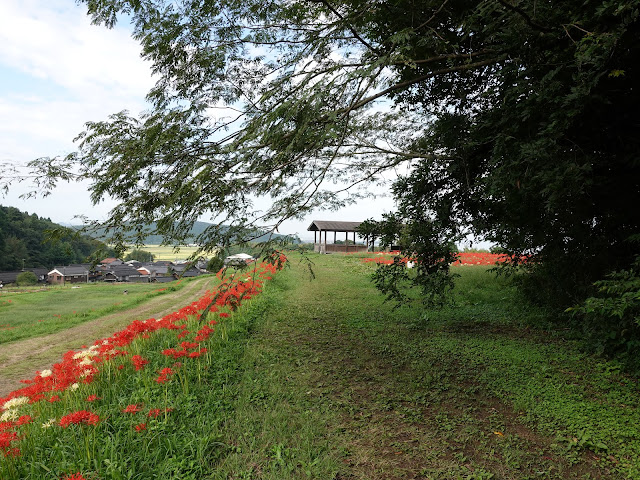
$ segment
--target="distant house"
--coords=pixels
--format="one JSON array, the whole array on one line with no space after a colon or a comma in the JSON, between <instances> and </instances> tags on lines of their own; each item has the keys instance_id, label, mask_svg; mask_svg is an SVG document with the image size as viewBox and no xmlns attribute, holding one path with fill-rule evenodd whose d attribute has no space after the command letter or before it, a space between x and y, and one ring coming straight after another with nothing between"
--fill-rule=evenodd
<instances>
[{"instance_id":1,"label":"distant house","mask_svg":"<svg viewBox=\"0 0 640 480\"><path fill-rule=\"evenodd\" d=\"M254 258L250 255L245 253L240 253L233 255L229 256L224 259L224 266L239 267L245 267L249 263L253 262Z\"/></svg>"},{"instance_id":2,"label":"distant house","mask_svg":"<svg viewBox=\"0 0 640 480\"><path fill-rule=\"evenodd\" d=\"M110 257L102 260L100 263L102 265L109 266L122 265L125 263L121 260L116 258Z\"/></svg>"},{"instance_id":3,"label":"distant house","mask_svg":"<svg viewBox=\"0 0 640 480\"><path fill-rule=\"evenodd\" d=\"M155 262L153 263L147 263L142 266L145 270L149 271L150 278L151 278L153 282L155 278L159 277L172 276L172 272L170 270L170 262Z\"/></svg>"},{"instance_id":4,"label":"distant house","mask_svg":"<svg viewBox=\"0 0 640 480\"><path fill-rule=\"evenodd\" d=\"M103 280L106 282L148 282L148 276L143 275L135 268L125 264L115 265L112 264L107 267L103 273Z\"/></svg>"},{"instance_id":5,"label":"distant house","mask_svg":"<svg viewBox=\"0 0 640 480\"><path fill-rule=\"evenodd\" d=\"M17 276L24 272L20 270L18 271L0 272L0 284L5 284L3 285L14 283L17 281ZM38 279L38 282L46 282L47 278L48 269L38 268L28 268L24 270L25 271L29 271L34 273Z\"/></svg>"},{"instance_id":6,"label":"distant house","mask_svg":"<svg viewBox=\"0 0 640 480\"><path fill-rule=\"evenodd\" d=\"M136 267L136 269L141 275L146 276L151 276L151 271L148 267L142 266L138 266L140 267Z\"/></svg>"},{"instance_id":7,"label":"distant house","mask_svg":"<svg viewBox=\"0 0 640 480\"><path fill-rule=\"evenodd\" d=\"M197 267L190 263L177 263L172 266L172 268L174 275L179 278L185 278L194 277L200 275L201 271Z\"/></svg>"},{"instance_id":8,"label":"distant house","mask_svg":"<svg viewBox=\"0 0 640 480\"><path fill-rule=\"evenodd\" d=\"M91 281L95 281L96 277L95 273L92 270L90 264L75 264L77 265L61 266L56 267L47 273L47 282L51 284L83 283L87 283Z\"/></svg>"}]
</instances>

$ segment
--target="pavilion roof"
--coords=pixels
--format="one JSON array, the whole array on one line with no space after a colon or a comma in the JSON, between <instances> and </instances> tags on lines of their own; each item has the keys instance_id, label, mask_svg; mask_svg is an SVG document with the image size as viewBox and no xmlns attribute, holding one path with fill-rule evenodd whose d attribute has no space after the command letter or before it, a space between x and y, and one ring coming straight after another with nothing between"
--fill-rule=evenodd
<instances>
[{"instance_id":1,"label":"pavilion roof","mask_svg":"<svg viewBox=\"0 0 640 480\"><path fill-rule=\"evenodd\" d=\"M314 220L308 228L307 231L324 231L347 232L355 232L357 228L362 222L344 221L324 221Z\"/></svg>"}]
</instances>

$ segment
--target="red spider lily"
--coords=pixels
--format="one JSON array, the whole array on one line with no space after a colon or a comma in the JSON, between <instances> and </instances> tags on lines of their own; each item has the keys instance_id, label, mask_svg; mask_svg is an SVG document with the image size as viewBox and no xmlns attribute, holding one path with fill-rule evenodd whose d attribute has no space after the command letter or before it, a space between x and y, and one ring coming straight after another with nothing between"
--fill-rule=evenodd
<instances>
[{"instance_id":1,"label":"red spider lily","mask_svg":"<svg viewBox=\"0 0 640 480\"><path fill-rule=\"evenodd\" d=\"M12 429L14 425L14 422L10 421L6 421L4 422L0 422L0 432L3 432Z\"/></svg>"},{"instance_id":2,"label":"red spider lily","mask_svg":"<svg viewBox=\"0 0 640 480\"><path fill-rule=\"evenodd\" d=\"M61 480L88 480L79 472L75 473L72 473L67 475L63 477L61 477Z\"/></svg>"},{"instance_id":3,"label":"red spider lily","mask_svg":"<svg viewBox=\"0 0 640 480\"><path fill-rule=\"evenodd\" d=\"M0 432L0 450L4 455L5 457L14 456L18 456L20 453L19 449L11 447L12 442L18 441L19 438L16 432L9 431Z\"/></svg>"},{"instance_id":4,"label":"red spider lily","mask_svg":"<svg viewBox=\"0 0 640 480\"><path fill-rule=\"evenodd\" d=\"M91 411L81 410L64 416L60 419L59 424L61 427L66 428L72 424L78 424L97 425L100 420L99 416Z\"/></svg>"},{"instance_id":5,"label":"red spider lily","mask_svg":"<svg viewBox=\"0 0 640 480\"><path fill-rule=\"evenodd\" d=\"M32 423L33 420L31 416L29 415L22 415L24 416L20 416L16 422L16 425L23 425L27 424Z\"/></svg>"},{"instance_id":6,"label":"red spider lily","mask_svg":"<svg viewBox=\"0 0 640 480\"><path fill-rule=\"evenodd\" d=\"M142 406L143 405L131 404L121 411L124 413L136 413L140 411Z\"/></svg>"},{"instance_id":7,"label":"red spider lily","mask_svg":"<svg viewBox=\"0 0 640 480\"><path fill-rule=\"evenodd\" d=\"M170 368L166 367L161 370L160 373L159 377L155 380L156 382L162 384L167 382L173 374L173 370Z\"/></svg>"},{"instance_id":8,"label":"red spider lily","mask_svg":"<svg viewBox=\"0 0 640 480\"><path fill-rule=\"evenodd\" d=\"M225 312L221 313L218 315L222 318L228 318L229 316L229 314Z\"/></svg>"},{"instance_id":9,"label":"red spider lily","mask_svg":"<svg viewBox=\"0 0 640 480\"><path fill-rule=\"evenodd\" d=\"M93 402L97 400L100 400L101 398L94 394L88 396L86 400L86 401L91 402Z\"/></svg>"},{"instance_id":10,"label":"red spider lily","mask_svg":"<svg viewBox=\"0 0 640 480\"><path fill-rule=\"evenodd\" d=\"M199 345L198 343L183 341L180 346L185 350L191 350L199 347Z\"/></svg>"},{"instance_id":11,"label":"red spider lily","mask_svg":"<svg viewBox=\"0 0 640 480\"><path fill-rule=\"evenodd\" d=\"M197 335L194 340L198 341L202 341L208 339L212 332L215 330L206 325L204 325L199 331L198 329Z\"/></svg>"},{"instance_id":12,"label":"red spider lily","mask_svg":"<svg viewBox=\"0 0 640 480\"><path fill-rule=\"evenodd\" d=\"M145 364L146 365L150 362L139 355L134 355L131 359L136 371L143 369Z\"/></svg>"},{"instance_id":13,"label":"red spider lily","mask_svg":"<svg viewBox=\"0 0 640 480\"><path fill-rule=\"evenodd\" d=\"M192 352L188 354L188 357L191 358L195 358L199 357L207 352L207 350L206 348L202 348L197 351Z\"/></svg>"},{"instance_id":14,"label":"red spider lily","mask_svg":"<svg viewBox=\"0 0 640 480\"><path fill-rule=\"evenodd\" d=\"M141 423L136 425L135 426L135 430L138 432L146 431L147 427L145 423Z\"/></svg>"},{"instance_id":15,"label":"red spider lily","mask_svg":"<svg viewBox=\"0 0 640 480\"><path fill-rule=\"evenodd\" d=\"M53 395L47 400L49 403L53 403L61 400L59 396L57 395Z\"/></svg>"},{"instance_id":16,"label":"red spider lily","mask_svg":"<svg viewBox=\"0 0 640 480\"><path fill-rule=\"evenodd\" d=\"M148 414L147 416L151 418L156 418L161 414L167 412L167 413L172 411L174 409L170 408L167 408L163 409L150 409Z\"/></svg>"}]
</instances>

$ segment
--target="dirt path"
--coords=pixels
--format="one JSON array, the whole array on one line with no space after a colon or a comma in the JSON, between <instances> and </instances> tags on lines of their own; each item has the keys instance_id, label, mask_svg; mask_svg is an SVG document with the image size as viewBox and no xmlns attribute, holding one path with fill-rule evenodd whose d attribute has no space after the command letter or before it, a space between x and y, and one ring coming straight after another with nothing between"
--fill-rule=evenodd
<instances>
[{"instance_id":1,"label":"dirt path","mask_svg":"<svg viewBox=\"0 0 640 480\"><path fill-rule=\"evenodd\" d=\"M197 279L184 286L181 290L161 295L131 309L110 314L53 334L18 341L2 345L0 352L0 397L20 387L20 380L33 377L36 371L48 368L59 360L66 351L79 348L83 345L90 345L97 339L106 337L123 328L133 320L164 316L199 298L212 284L211 277Z\"/></svg>"}]
</instances>

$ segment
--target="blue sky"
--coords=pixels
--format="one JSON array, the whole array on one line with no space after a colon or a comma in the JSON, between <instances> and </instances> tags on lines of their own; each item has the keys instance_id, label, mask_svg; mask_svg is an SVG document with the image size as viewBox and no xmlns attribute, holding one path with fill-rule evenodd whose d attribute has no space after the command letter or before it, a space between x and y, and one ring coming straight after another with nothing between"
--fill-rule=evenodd
<instances>
[{"instance_id":1,"label":"blue sky","mask_svg":"<svg viewBox=\"0 0 640 480\"><path fill-rule=\"evenodd\" d=\"M82 131L85 122L105 119L108 115L125 109L135 114L145 109L145 95L154 82L148 64L140 58L140 47L130 36L129 26L123 23L111 30L91 24L83 6L79 6L72 0L1 0L0 5L0 162L23 164L37 157L64 155L74 150L73 138ZM13 206L60 223L71 223L76 214L98 219L104 218L111 205L108 201L94 207L90 202L86 184L63 184L48 198L23 200L18 197L28 189L23 185L16 185L6 197L0 197L0 204ZM377 217L394 207L391 199L368 200L337 212L319 212L301 222L291 221L282 226L282 233L297 233L309 239L306 229L313 219L360 220Z\"/></svg>"}]
</instances>

